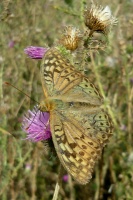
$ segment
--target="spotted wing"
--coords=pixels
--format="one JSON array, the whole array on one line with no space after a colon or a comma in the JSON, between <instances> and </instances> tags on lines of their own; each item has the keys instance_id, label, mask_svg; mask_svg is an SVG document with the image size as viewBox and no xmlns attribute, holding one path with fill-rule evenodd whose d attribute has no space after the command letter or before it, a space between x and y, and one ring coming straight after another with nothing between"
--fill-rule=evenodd
<instances>
[{"instance_id":1,"label":"spotted wing","mask_svg":"<svg viewBox=\"0 0 133 200\"><path fill-rule=\"evenodd\" d=\"M52 135L53 140L58 156L61 162L65 168L79 183L84 184L88 182L91 177L94 165L101 153L102 149L107 142L112 132L112 123L110 118L106 112L100 108L102 102L102 98L97 88L83 75L78 71L61 55L60 55L59 51L54 48L48 51L45 55L41 67L41 72L44 89L45 96L54 100L56 104L56 110L50 112L50 124Z\"/></svg>"},{"instance_id":2,"label":"spotted wing","mask_svg":"<svg viewBox=\"0 0 133 200\"><path fill-rule=\"evenodd\" d=\"M81 102L87 102L96 105L101 105L102 101L102 97L99 92L98 90L87 78L74 68L74 66L70 64L70 62L63 57L56 48L51 48L51 49L47 51L43 59L41 66L41 75L42 83L44 90L45 97L53 97L59 99L59 98L69 102L73 100L74 99L78 101L79 101L79 97Z\"/></svg>"},{"instance_id":3,"label":"spotted wing","mask_svg":"<svg viewBox=\"0 0 133 200\"><path fill-rule=\"evenodd\" d=\"M98 158L100 157L102 148L100 144L96 138L86 133L84 126L78 121L72 118L72 114L69 118L63 115L57 111L55 111L51 113L50 120L50 125L52 133L52 136L56 151L61 162L64 167L72 176L75 180L81 184L85 184L91 179L94 166Z\"/></svg>"},{"instance_id":4,"label":"spotted wing","mask_svg":"<svg viewBox=\"0 0 133 200\"><path fill-rule=\"evenodd\" d=\"M91 109L89 105L84 107L87 109L85 110L83 106L79 109L73 111L73 109L72 108L69 114L69 108L67 114L64 110L64 115L68 115L68 116L72 113L74 120L75 118L78 122L79 120L81 124L84 128L85 130L85 134L86 132L88 136L92 136L96 138L101 146L101 148L105 146L108 142L109 138L112 136L113 126L111 118L109 116L103 109L99 108L93 108ZM87 111L88 109L88 113ZM92 111L89 111L90 110Z\"/></svg>"}]
</instances>

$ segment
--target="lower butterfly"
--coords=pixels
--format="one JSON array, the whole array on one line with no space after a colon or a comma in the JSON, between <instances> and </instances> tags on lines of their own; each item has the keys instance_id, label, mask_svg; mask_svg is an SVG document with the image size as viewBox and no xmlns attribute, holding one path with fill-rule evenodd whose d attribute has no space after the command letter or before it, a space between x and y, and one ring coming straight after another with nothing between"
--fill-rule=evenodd
<instances>
[{"instance_id":1,"label":"lower butterfly","mask_svg":"<svg viewBox=\"0 0 133 200\"><path fill-rule=\"evenodd\" d=\"M54 48L50 48L46 53L42 61L41 68L41 77L44 94L45 98L44 102L40 104L39 109L42 111L46 111L50 113L50 127L52 135L52 139L58 156L61 163L67 171L78 183L82 184L86 184L92 177L92 173L96 162L100 156L103 148L107 143L109 138L112 134L112 130L113 128L111 120L109 116L101 107L103 99L98 89L91 83L87 77L77 70L75 68L67 59L62 56L58 49Z\"/></svg>"}]
</instances>

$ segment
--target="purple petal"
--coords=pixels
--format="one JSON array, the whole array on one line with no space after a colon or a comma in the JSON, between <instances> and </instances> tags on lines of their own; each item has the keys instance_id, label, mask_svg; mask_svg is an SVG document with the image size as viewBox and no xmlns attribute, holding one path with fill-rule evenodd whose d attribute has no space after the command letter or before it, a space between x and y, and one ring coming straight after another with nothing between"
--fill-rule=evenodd
<instances>
[{"instance_id":1,"label":"purple petal","mask_svg":"<svg viewBox=\"0 0 133 200\"><path fill-rule=\"evenodd\" d=\"M29 163L26 163L25 165L25 169L26 171L30 171L32 167L33 166Z\"/></svg>"},{"instance_id":2,"label":"purple petal","mask_svg":"<svg viewBox=\"0 0 133 200\"><path fill-rule=\"evenodd\" d=\"M9 49L10 48L13 48L15 44L15 43L12 39L8 44Z\"/></svg>"},{"instance_id":3,"label":"purple petal","mask_svg":"<svg viewBox=\"0 0 133 200\"><path fill-rule=\"evenodd\" d=\"M120 128L122 131L126 131L127 128L125 124L121 124Z\"/></svg>"},{"instance_id":4,"label":"purple petal","mask_svg":"<svg viewBox=\"0 0 133 200\"><path fill-rule=\"evenodd\" d=\"M48 49L49 48L38 47L30 46L25 49L24 50L24 51L30 58L35 59L42 59L44 55Z\"/></svg>"},{"instance_id":5,"label":"purple petal","mask_svg":"<svg viewBox=\"0 0 133 200\"><path fill-rule=\"evenodd\" d=\"M62 179L63 179L64 182L68 182L68 177L69 179L68 174L67 174L65 175L64 175Z\"/></svg>"},{"instance_id":6,"label":"purple petal","mask_svg":"<svg viewBox=\"0 0 133 200\"><path fill-rule=\"evenodd\" d=\"M32 111L29 110L25 117L24 116L22 124L22 128L27 134L27 138L25 139L28 139L34 142L36 142L49 139L50 137L51 139L51 134L49 120L50 114L47 112L41 112L36 106L35 109Z\"/></svg>"},{"instance_id":7,"label":"purple petal","mask_svg":"<svg viewBox=\"0 0 133 200\"><path fill-rule=\"evenodd\" d=\"M130 84L133 85L133 78L130 78Z\"/></svg>"}]
</instances>

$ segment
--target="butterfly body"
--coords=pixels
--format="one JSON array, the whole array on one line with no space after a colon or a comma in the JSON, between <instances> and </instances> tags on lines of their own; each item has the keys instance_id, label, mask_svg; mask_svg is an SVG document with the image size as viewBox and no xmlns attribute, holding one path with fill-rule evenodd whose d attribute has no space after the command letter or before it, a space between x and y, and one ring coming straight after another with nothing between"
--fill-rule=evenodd
<instances>
[{"instance_id":1,"label":"butterfly body","mask_svg":"<svg viewBox=\"0 0 133 200\"><path fill-rule=\"evenodd\" d=\"M107 142L112 133L112 123L110 118L106 112L101 108L103 102L103 98L98 90L89 80L89 79L71 65L69 61L64 58L56 48L52 48L47 51L43 59L41 67L41 75L43 88L45 99L44 104L40 104L40 111L48 111L50 114L50 127L51 129L53 142L58 156L62 164L67 171L72 175L75 180L81 184L85 184L91 179L94 166L96 162L100 156L103 148Z\"/></svg>"}]
</instances>

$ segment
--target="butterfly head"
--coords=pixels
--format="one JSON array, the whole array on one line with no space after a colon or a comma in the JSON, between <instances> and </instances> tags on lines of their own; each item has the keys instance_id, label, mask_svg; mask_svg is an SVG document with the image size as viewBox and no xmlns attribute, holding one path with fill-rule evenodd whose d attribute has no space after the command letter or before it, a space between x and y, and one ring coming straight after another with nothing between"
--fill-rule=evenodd
<instances>
[{"instance_id":1,"label":"butterfly head","mask_svg":"<svg viewBox=\"0 0 133 200\"><path fill-rule=\"evenodd\" d=\"M54 101L52 100L47 99L47 100L41 102L39 106L39 110L43 112L48 112L53 111L56 107L56 105Z\"/></svg>"}]
</instances>

